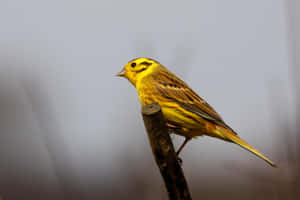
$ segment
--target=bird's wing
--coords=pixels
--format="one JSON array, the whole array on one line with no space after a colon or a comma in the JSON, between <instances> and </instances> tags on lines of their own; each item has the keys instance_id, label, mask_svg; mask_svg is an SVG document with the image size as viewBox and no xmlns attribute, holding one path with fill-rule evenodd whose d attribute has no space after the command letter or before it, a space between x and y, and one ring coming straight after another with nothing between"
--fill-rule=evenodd
<instances>
[{"instance_id":1,"label":"bird's wing","mask_svg":"<svg viewBox=\"0 0 300 200\"><path fill-rule=\"evenodd\" d=\"M215 124L233 130L229 126L225 124L225 123L219 114L204 100L195 93L187 84L166 69L164 68L158 71L151 77L154 82L154 88L165 98L169 100L174 102L184 109L197 115Z\"/></svg>"}]
</instances>

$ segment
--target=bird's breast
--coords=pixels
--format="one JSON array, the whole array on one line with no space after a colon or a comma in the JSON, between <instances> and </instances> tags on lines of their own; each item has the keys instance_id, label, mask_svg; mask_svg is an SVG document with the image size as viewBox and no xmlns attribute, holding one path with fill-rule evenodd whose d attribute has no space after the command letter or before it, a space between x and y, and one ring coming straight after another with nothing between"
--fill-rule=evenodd
<instances>
[{"instance_id":1,"label":"bird's breast","mask_svg":"<svg viewBox=\"0 0 300 200\"><path fill-rule=\"evenodd\" d=\"M141 105L144 106L148 104L154 103L155 101L154 94L153 96L153 91L149 88L139 88L141 87L137 88L138 95Z\"/></svg>"}]
</instances>

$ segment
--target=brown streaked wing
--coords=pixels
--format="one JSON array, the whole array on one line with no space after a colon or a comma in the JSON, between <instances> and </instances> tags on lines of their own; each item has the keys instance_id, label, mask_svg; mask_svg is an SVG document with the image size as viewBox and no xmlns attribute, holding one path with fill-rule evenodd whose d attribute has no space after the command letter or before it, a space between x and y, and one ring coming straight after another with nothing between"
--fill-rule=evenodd
<instances>
[{"instance_id":1,"label":"brown streaked wing","mask_svg":"<svg viewBox=\"0 0 300 200\"><path fill-rule=\"evenodd\" d=\"M152 77L153 81L155 81L154 88L164 97L174 102L184 109L197 115L217 125L219 125L229 129L233 131L229 126L225 124L225 123L219 114L204 100L200 97L184 82L169 71L163 67L155 73Z\"/></svg>"}]
</instances>

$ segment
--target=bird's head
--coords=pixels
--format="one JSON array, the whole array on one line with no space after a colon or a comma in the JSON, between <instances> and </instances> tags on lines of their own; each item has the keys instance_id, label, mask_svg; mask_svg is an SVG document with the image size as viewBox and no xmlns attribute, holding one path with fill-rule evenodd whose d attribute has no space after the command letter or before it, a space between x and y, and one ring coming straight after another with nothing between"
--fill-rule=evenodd
<instances>
[{"instance_id":1,"label":"bird's head","mask_svg":"<svg viewBox=\"0 0 300 200\"><path fill-rule=\"evenodd\" d=\"M124 67L122 71L117 74L117 76L124 77L128 79L135 87L136 85L136 83L144 77L152 73L154 69L156 69L160 64L156 61L152 59L148 58L137 58L128 62Z\"/></svg>"}]
</instances>

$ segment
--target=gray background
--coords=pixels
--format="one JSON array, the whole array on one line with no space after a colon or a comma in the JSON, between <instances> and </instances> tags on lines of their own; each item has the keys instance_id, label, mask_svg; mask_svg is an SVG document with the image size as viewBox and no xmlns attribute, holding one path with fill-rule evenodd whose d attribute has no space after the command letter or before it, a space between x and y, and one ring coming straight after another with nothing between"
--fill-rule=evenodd
<instances>
[{"instance_id":1,"label":"gray background","mask_svg":"<svg viewBox=\"0 0 300 200\"><path fill-rule=\"evenodd\" d=\"M207 137L192 141L182 152L183 165L194 199L206 198L215 199L222 197L226 199L298 199L299 171L299 117L299 65L300 3L295 0L259 0L243 1L239 0L166 1L64 1L60 0L44 1L12 1L1 0L0 5L0 193L4 200L15 199L166 199L166 193L148 143L140 113L140 107L135 89L126 81L114 76L130 59L141 56L152 57L180 76L202 97L208 101L239 134L243 138L276 162L281 168L274 169L235 145ZM184 139L172 136L177 147Z\"/></svg>"}]
</instances>

